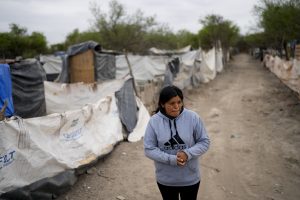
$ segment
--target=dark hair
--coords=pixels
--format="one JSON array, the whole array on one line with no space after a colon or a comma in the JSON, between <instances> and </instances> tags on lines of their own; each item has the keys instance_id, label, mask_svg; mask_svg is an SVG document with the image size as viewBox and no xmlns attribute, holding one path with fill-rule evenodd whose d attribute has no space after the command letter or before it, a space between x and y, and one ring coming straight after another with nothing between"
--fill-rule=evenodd
<instances>
[{"instance_id":1,"label":"dark hair","mask_svg":"<svg viewBox=\"0 0 300 200\"><path fill-rule=\"evenodd\" d=\"M170 100L170 99L174 97L179 96L179 98L183 101L184 98L183 95L182 91L177 87L173 85L171 85L163 88L160 92L159 98L158 105L157 109L153 112L156 113L159 111L164 111L164 108L161 106L164 104Z\"/></svg>"}]
</instances>

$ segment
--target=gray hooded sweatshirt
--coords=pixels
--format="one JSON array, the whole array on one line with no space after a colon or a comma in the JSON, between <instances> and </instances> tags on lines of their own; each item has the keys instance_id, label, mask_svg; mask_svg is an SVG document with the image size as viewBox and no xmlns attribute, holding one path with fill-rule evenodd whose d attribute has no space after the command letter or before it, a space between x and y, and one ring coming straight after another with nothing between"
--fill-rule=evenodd
<instances>
[{"instance_id":1,"label":"gray hooded sweatshirt","mask_svg":"<svg viewBox=\"0 0 300 200\"><path fill-rule=\"evenodd\" d=\"M173 119L169 118L160 112L153 115L148 123L144 138L144 150L147 157L154 160L156 171L156 179L158 183L168 186L187 186L195 184L200 181L200 171L198 158L208 150L210 141L202 121L198 115L198 114L188 109L184 108L180 115ZM178 166L176 155L178 151L184 151L188 157L187 163L183 166Z\"/></svg>"}]
</instances>

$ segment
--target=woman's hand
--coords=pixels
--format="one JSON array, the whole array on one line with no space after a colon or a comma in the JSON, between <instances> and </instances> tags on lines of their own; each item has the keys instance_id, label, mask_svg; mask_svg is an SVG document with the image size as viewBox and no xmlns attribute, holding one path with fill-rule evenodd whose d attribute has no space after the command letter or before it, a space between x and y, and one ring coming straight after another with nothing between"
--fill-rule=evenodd
<instances>
[{"instance_id":1,"label":"woman's hand","mask_svg":"<svg viewBox=\"0 0 300 200\"><path fill-rule=\"evenodd\" d=\"M184 166L186 163L188 158L187 154L183 151L179 151L178 153L177 151L177 165L182 166Z\"/></svg>"}]
</instances>

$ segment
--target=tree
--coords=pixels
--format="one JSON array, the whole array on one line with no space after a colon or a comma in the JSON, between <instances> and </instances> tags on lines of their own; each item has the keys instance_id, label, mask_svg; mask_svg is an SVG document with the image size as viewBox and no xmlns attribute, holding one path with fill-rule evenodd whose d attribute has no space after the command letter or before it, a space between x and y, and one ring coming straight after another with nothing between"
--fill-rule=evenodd
<instances>
[{"instance_id":1,"label":"tree","mask_svg":"<svg viewBox=\"0 0 300 200\"><path fill-rule=\"evenodd\" d=\"M11 46L10 43L12 40L12 38L10 34L8 33L0 33L0 59L12 58L12 56L10 52L11 52L10 49Z\"/></svg>"},{"instance_id":2,"label":"tree","mask_svg":"<svg viewBox=\"0 0 300 200\"><path fill-rule=\"evenodd\" d=\"M27 34L27 29L18 25L13 23L14 24L10 24L10 32L6 32L0 33L0 54L1 58L14 58L17 56L21 56L25 58L36 56L38 54L47 52L47 42L45 37L42 33L36 32L34 32L30 35Z\"/></svg>"},{"instance_id":3,"label":"tree","mask_svg":"<svg viewBox=\"0 0 300 200\"><path fill-rule=\"evenodd\" d=\"M143 11L138 10L131 16L126 14L124 7L115 0L112 0L109 5L110 9L109 14L102 13L98 5L94 2L91 6L91 11L95 19L93 29L100 34L101 43L104 48L112 49L121 51L124 49L134 52L138 52L144 50L143 40L146 33L156 24L154 17L145 17L142 12Z\"/></svg>"},{"instance_id":4,"label":"tree","mask_svg":"<svg viewBox=\"0 0 300 200\"><path fill-rule=\"evenodd\" d=\"M32 34L28 36L25 37L26 47L26 49L24 49L23 56L26 57L31 57L40 54L45 53L48 51L47 47L47 43L46 38L42 33L38 32L32 32Z\"/></svg>"},{"instance_id":5,"label":"tree","mask_svg":"<svg viewBox=\"0 0 300 200\"><path fill-rule=\"evenodd\" d=\"M11 31L10 32L12 35L17 36L25 36L27 33L27 29L25 27L21 27L18 25L14 23L13 23L9 25Z\"/></svg>"},{"instance_id":6,"label":"tree","mask_svg":"<svg viewBox=\"0 0 300 200\"><path fill-rule=\"evenodd\" d=\"M23 54L26 48L26 43L25 39L27 34L27 29L16 24L13 23L9 25L10 29L9 36L9 42L8 55L15 57L18 56L24 56Z\"/></svg>"},{"instance_id":7,"label":"tree","mask_svg":"<svg viewBox=\"0 0 300 200\"><path fill-rule=\"evenodd\" d=\"M177 40L176 35L172 32L168 26L162 26L162 27L149 31L145 34L144 41L144 49L146 49L146 50L152 47L155 47L161 49L173 49L177 48L176 42Z\"/></svg>"},{"instance_id":8,"label":"tree","mask_svg":"<svg viewBox=\"0 0 300 200\"><path fill-rule=\"evenodd\" d=\"M269 46L278 49L281 55L284 48L287 53L287 42L296 39L300 38L300 0L261 0L259 5L255 5L255 11L259 18L259 24L263 29L265 34L270 40ZM287 59L289 59L287 54L286 52Z\"/></svg>"},{"instance_id":9,"label":"tree","mask_svg":"<svg viewBox=\"0 0 300 200\"><path fill-rule=\"evenodd\" d=\"M197 35L190 32L186 30L179 30L176 35L177 39L177 48L183 47L188 45L192 45L193 48L197 48L199 47Z\"/></svg>"},{"instance_id":10,"label":"tree","mask_svg":"<svg viewBox=\"0 0 300 200\"><path fill-rule=\"evenodd\" d=\"M101 40L99 32L95 32L91 30L90 31L80 32L79 33L79 29L74 29L73 32L69 33L66 38L65 43L65 47L69 47L68 46L83 42L90 40L92 40L96 42L101 43Z\"/></svg>"},{"instance_id":11,"label":"tree","mask_svg":"<svg viewBox=\"0 0 300 200\"><path fill-rule=\"evenodd\" d=\"M254 33L246 35L244 38L244 39L249 47L251 48L260 47L267 47L268 42L268 38L266 36L264 32L257 32L259 33Z\"/></svg>"},{"instance_id":12,"label":"tree","mask_svg":"<svg viewBox=\"0 0 300 200\"><path fill-rule=\"evenodd\" d=\"M231 44L232 46L237 38L238 38L239 34L239 28L230 21L229 20L225 20L222 16L211 14L213 15L207 15L204 20L200 20L200 22L203 26L203 27L199 32L199 37L201 46L202 44L206 47L209 47L218 46L218 41L220 41L222 46L222 47L228 49Z\"/></svg>"},{"instance_id":13,"label":"tree","mask_svg":"<svg viewBox=\"0 0 300 200\"><path fill-rule=\"evenodd\" d=\"M200 46L204 49L209 49L213 47L222 47L222 49L225 56L231 45L232 47L239 37L239 28L230 21L229 20L225 20L222 16L211 14L213 15L207 15L204 19L200 19L200 22L203 26L203 28L199 31L198 36L200 44ZM221 46L217 43L221 42Z\"/></svg>"}]
</instances>

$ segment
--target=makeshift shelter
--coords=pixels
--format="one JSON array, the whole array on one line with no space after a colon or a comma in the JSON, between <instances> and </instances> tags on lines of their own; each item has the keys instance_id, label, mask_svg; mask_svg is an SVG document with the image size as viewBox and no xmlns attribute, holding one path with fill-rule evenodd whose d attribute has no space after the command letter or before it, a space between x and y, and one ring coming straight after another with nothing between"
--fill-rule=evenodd
<instances>
[{"instance_id":1,"label":"makeshift shelter","mask_svg":"<svg viewBox=\"0 0 300 200\"><path fill-rule=\"evenodd\" d=\"M65 84L49 82L45 82L45 94L48 112L53 113L42 117L24 119L17 117L13 117L0 123L1 132L0 133L1 157L5 158L4 162L0 162L0 198L19 199L29 199L33 198L42 199L51 199L53 195L57 195L76 181L75 171L79 170L93 163L113 150L115 144L116 144L124 139L122 117L122 112L131 117L138 116L136 123L133 128L131 122L126 122L126 129L132 129L130 134L125 137L131 142L140 140L144 134L146 125L149 119L148 112L139 99L136 99L136 104L131 106L138 106L138 113L130 114L127 109L119 109L118 96L129 91L131 79L127 80L116 80L101 84L85 84L81 83ZM63 108L60 113L57 107Z\"/></svg>"},{"instance_id":2,"label":"makeshift shelter","mask_svg":"<svg viewBox=\"0 0 300 200\"><path fill-rule=\"evenodd\" d=\"M57 79L57 81L63 83L68 83L79 82L82 80L87 83L91 83L97 81L102 81L114 79L116 78L115 56L111 54L105 53L101 53L101 46L97 43L93 41L89 41L70 46L67 51L65 57L63 61L62 70Z\"/></svg>"},{"instance_id":3,"label":"makeshift shelter","mask_svg":"<svg viewBox=\"0 0 300 200\"><path fill-rule=\"evenodd\" d=\"M81 64L93 64L96 81L90 84L79 83L46 82L45 72L37 60L28 60L13 64L12 69L13 85L18 86L28 93L28 97L18 96L33 101L43 99L44 115L40 117L24 118L20 115L14 116L0 122L0 149L0 157L5 159L0 161L0 199L52 199L53 196L57 196L76 181L76 174L102 157L111 152L116 144L121 141L126 140L133 142L140 140L145 132L145 128L150 116L143 104L134 94L132 78L114 80L116 73L115 56L111 54L103 54L98 52L99 48L96 43L91 42L72 46L63 62L63 67L58 78L62 81L70 80L69 64L75 60L75 66L80 68ZM31 89L41 92L38 99L36 93L30 94ZM42 72L38 75L32 71ZM29 102L24 100L25 105Z\"/></svg>"},{"instance_id":4,"label":"makeshift shelter","mask_svg":"<svg viewBox=\"0 0 300 200\"><path fill-rule=\"evenodd\" d=\"M220 48L217 52L214 48L208 51L204 51L201 49L191 51L173 58L173 60L168 63L167 69L165 75L165 84L173 84L177 86L182 89L187 88L195 87L199 86L199 84L208 82L212 80L216 77L217 73L223 71L223 62L222 51ZM175 60L178 59L178 61Z\"/></svg>"},{"instance_id":5,"label":"makeshift shelter","mask_svg":"<svg viewBox=\"0 0 300 200\"><path fill-rule=\"evenodd\" d=\"M197 86L200 84L201 80L200 73L201 56L200 52L202 51L199 50L195 51L191 51L182 55L177 58L180 61L174 63L175 60L176 62L176 57L173 61L173 64L175 66L179 64L179 70L177 70L177 73L172 73L174 77L173 80L173 84L177 86L182 89ZM171 66L173 66L172 65L168 65Z\"/></svg>"}]
</instances>

